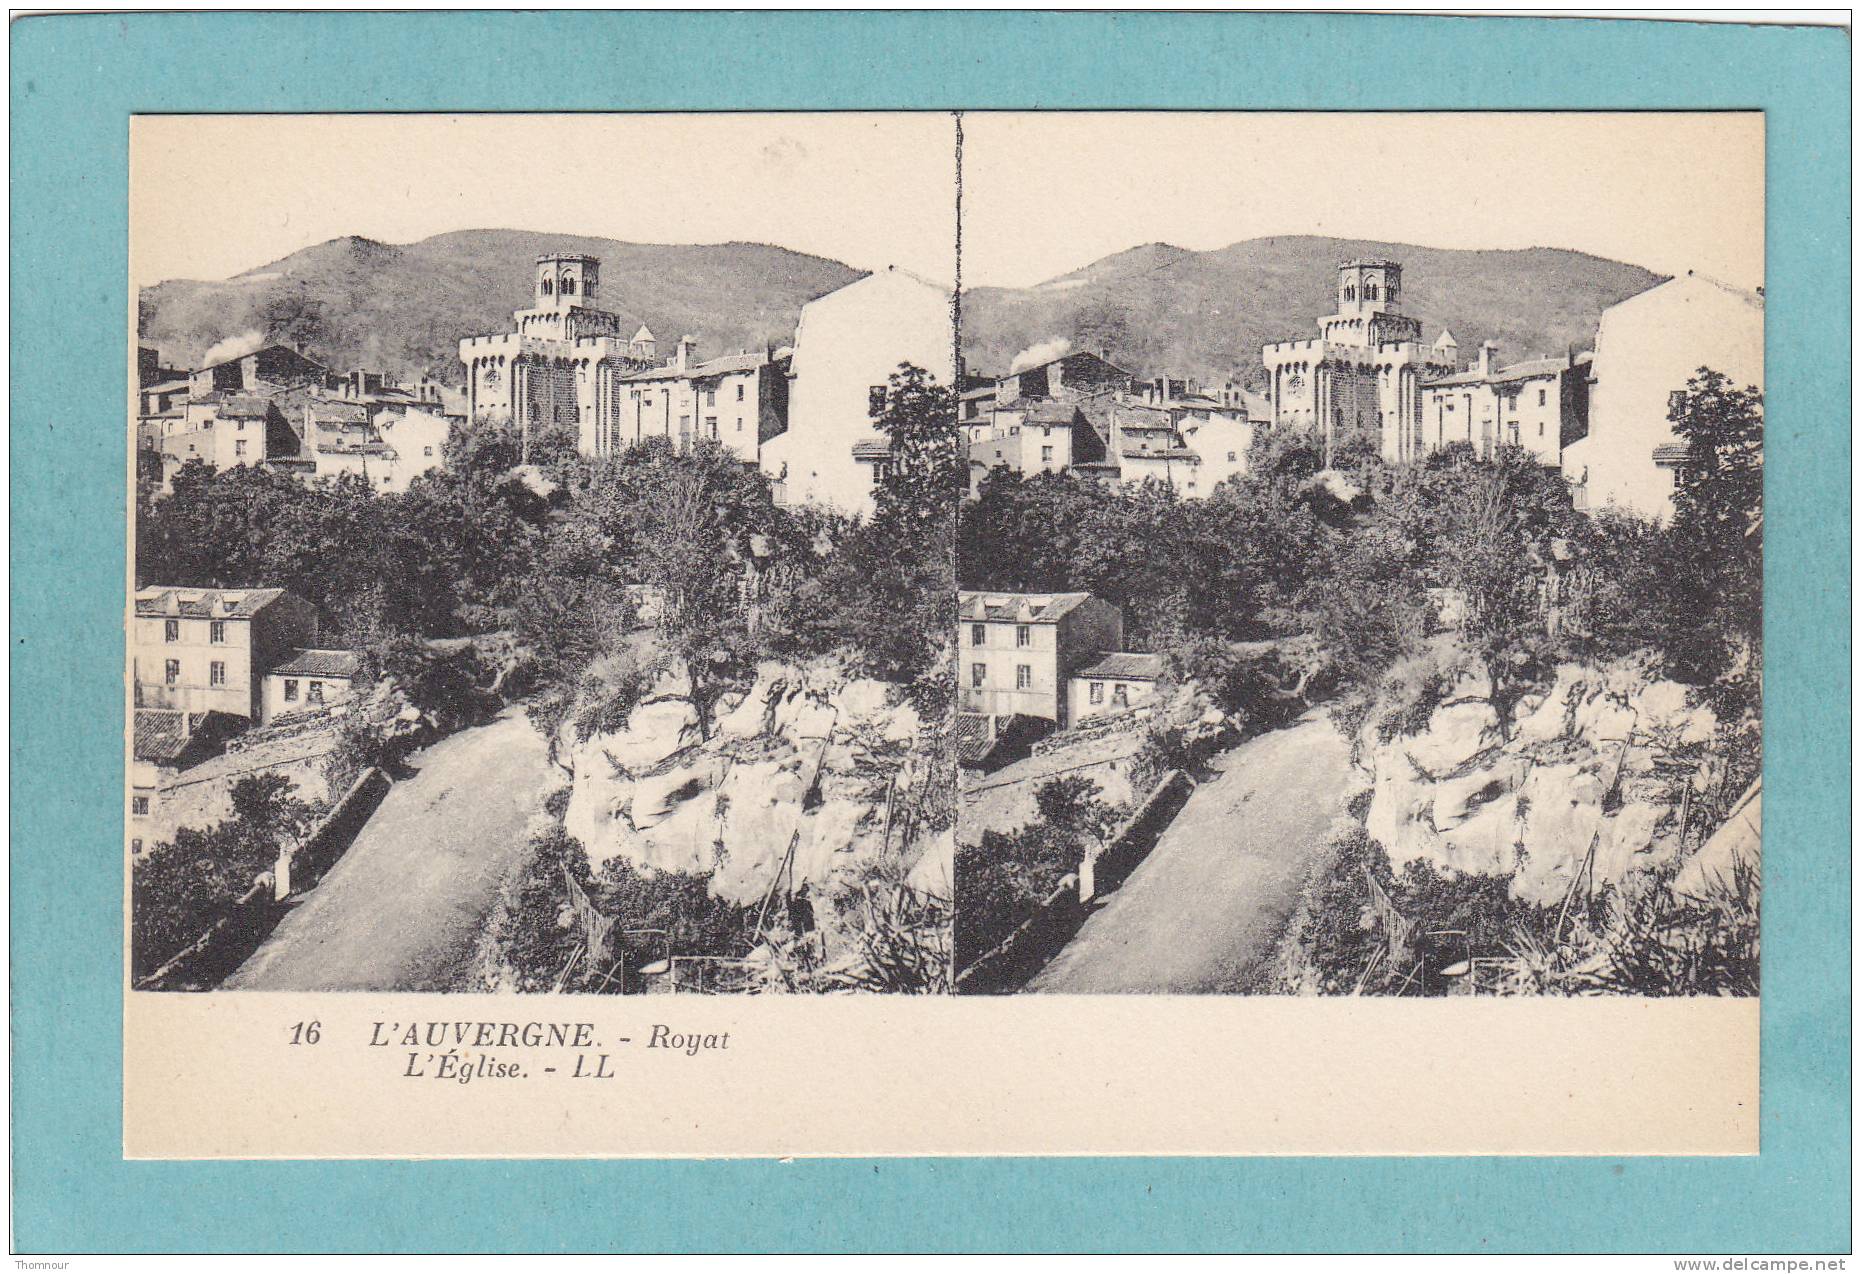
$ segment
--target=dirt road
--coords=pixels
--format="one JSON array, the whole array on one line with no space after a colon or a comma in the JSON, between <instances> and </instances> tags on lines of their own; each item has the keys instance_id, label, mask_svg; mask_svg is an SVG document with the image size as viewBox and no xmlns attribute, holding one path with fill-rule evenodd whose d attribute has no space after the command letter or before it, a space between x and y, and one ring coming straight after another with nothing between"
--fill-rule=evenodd
<instances>
[{"instance_id":1,"label":"dirt road","mask_svg":"<svg viewBox=\"0 0 1861 1274\"><path fill-rule=\"evenodd\" d=\"M515 707L488 724L460 732L409 758L417 773L395 784L358 838L330 873L223 985L226 989L420 991L454 988L466 977L481 925L525 845L525 827L551 777L543 740Z\"/></svg>"},{"instance_id":2,"label":"dirt road","mask_svg":"<svg viewBox=\"0 0 1861 1274\"><path fill-rule=\"evenodd\" d=\"M1270 956L1332 824L1358 783L1348 763L1348 744L1322 715L1314 714L1287 728L1259 736L1222 758L1222 773L1198 788L1147 858L1030 985L1030 991L1053 993L1214 993L1238 991L1262 960Z\"/></svg>"}]
</instances>

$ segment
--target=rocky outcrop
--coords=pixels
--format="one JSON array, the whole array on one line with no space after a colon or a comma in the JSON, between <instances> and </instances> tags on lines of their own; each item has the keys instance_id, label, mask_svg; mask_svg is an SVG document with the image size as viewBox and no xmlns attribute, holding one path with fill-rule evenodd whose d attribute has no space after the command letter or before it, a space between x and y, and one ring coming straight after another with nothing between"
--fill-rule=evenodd
<instances>
[{"instance_id":1,"label":"rocky outcrop","mask_svg":"<svg viewBox=\"0 0 1861 1274\"><path fill-rule=\"evenodd\" d=\"M1563 664L1549 683L1518 699L1509 728L1492 698L1490 683L1471 663L1449 671L1451 688L1420 729L1383 738L1374 719L1359 741L1359 753L1374 778L1365 831L1384 846L1397 870L1417 860L1457 872L1509 876L1512 896L1546 905L1560 902L1579 873L1589 870L1596 885L1609 884L1669 862L1680 850L1679 812L1689 784L1702 792L1717 774L1708 748L1718 726L1711 709L1694 703L1686 687L1657 677L1644 661L1626 659L1601 667Z\"/></svg>"},{"instance_id":2,"label":"rocky outcrop","mask_svg":"<svg viewBox=\"0 0 1861 1274\"><path fill-rule=\"evenodd\" d=\"M619 730L579 740L567 735L557 742L573 778L564 829L581 842L595 871L616 857L653 870L711 873L713 894L746 906L758 904L780 874L784 891L810 885L818 895L844 867L878 853L886 842L888 801L910 785L927 760L919 747L923 725L898 686L847 676L831 664L791 665L766 661L747 686L717 698L708 735L683 670L662 673Z\"/></svg>"}]
</instances>

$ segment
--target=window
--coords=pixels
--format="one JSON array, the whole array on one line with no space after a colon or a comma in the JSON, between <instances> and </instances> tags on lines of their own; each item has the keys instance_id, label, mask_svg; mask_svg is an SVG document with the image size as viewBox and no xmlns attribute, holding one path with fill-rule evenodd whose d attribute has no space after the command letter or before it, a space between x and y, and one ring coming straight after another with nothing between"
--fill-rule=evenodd
<instances>
[{"instance_id":1,"label":"window","mask_svg":"<svg viewBox=\"0 0 1861 1274\"><path fill-rule=\"evenodd\" d=\"M295 679L286 679L283 684L283 698L285 702L296 702L299 697L299 682Z\"/></svg>"},{"instance_id":2,"label":"window","mask_svg":"<svg viewBox=\"0 0 1861 1274\"><path fill-rule=\"evenodd\" d=\"M1026 648L1031 646L1031 626L1023 624L1016 627L1016 646L1020 648Z\"/></svg>"},{"instance_id":3,"label":"window","mask_svg":"<svg viewBox=\"0 0 1861 1274\"><path fill-rule=\"evenodd\" d=\"M882 414L885 409L887 396L887 387L883 385L869 386L869 415L876 416Z\"/></svg>"},{"instance_id":4,"label":"window","mask_svg":"<svg viewBox=\"0 0 1861 1274\"><path fill-rule=\"evenodd\" d=\"M1113 707L1128 707L1127 686L1123 683L1118 683L1114 686L1113 697Z\"/></svg>"},{"instance_id":5,"label":"window","mask_svg":"<svg viewBox=\"0 0 1861 1274\"><path fill-rule=\"evenodd\" d=\"M170 619L164 622L164 640L168 643L174 643L179 641L180 631L180 624L178 620Z\"/></svg>"},{"instance_id":6,"label":"window","mask_svg":"<svg viewBox=\"0 0 1861 1274\"><path fill-rule=\"evenodd\" d=\"M433 447L429 445L424 447L424 456L429 458L434 455L434 451Z\"/></svg>"},{"instance_id":7,"label":"window","mask_svg":"<svg viewBox=\"0 0 1861 1274\"><path fill-rule=\"evenodd\" d=\"M705 392L705 406L714 406L716 401L716 394L714 389L707 389Z\"/></svg>"},{"instance_id":8,"label":"window","mask_svg":"<svg viewBox=\"0 0 1861 1274\"><path fill-rule=\"evenodd\" d=\"M306 702L316 704L322 703L324 699L323 690L323 683L319 681L310 681L307 686L306 697Z\"/></svg>"},{"instance_id":9,"label":"window","mask_svg":"<svg viewBox=\"0 0 1861 1274\"><path fill-rule=\"evenodd\" d=\"M1234 464L1237 460L1237 452L1231 449L1227 454L1227 461Z\"/></svg>"},{"instance_id":10,"label":"window","mask_svg":"<svg viewBox=\"0 0 1861 1274\"><path fill-rule=\"evenodd\" d=\"M149 812L149 798L145 795L134 795L132 799L131 807L133 815L140 817L147 816Z\"/></svg>"},{"instance_id":11,"label":"window","mask_svg":"<svg viewBox=\"0 0 1861 1274\"><path fill-rule=\"evenodd\" d=\"M131 843L132 845L132 854L141 854L143 847L143 842L141 838L134 838Z\"/></svg>"},{"instance_id":12,"label":"window","mask_svg":"<svg viewBox=\"0 0 1861 1274\"><path fill-rule=\"evenodd\" d=\"M210 665L210 686L224 686L226 682L226 667L223 661L212 661Z\"/></svg>"},{"instance_id":13,"label":"window","mask_svg":"<svg viewBox=\"0 0 1861 1274\"><path fill-rule=\"evenodd\" d=\"M1544 436L1544 424L1541 420L1537 426L1537 435L1541 440Z\"/></svg>"},{"instance_id":14,"label":"window","mask_svg":"<svg viewBox=\"0 0 1861 1274\"><path fill-rule=\"evenodd\" d=\"M246 422L243 418L236 421L236 429L241 432L245 427Z\"/></svg>"},{"instance_id":15,"label":"window","mask_svg":"<svg viewBox=\"0 0 1861 1274\"><path fill-rule=\"evenodd\" d=\"M736 424L735 426L737 434L743 432L743 418L739 416L736 419Z\"/></svg>"},{"instance_id":16,"label":"window","mask_svg":"<svg viewBox=\"0 0 1861 1274\"><path fill-rule=\"evenodd\" d=\"M180 660L170 659L165 662L165 681L167 685L173 686L178 684L180 676Z\"/></svg>"},{"instance_id":17,"label":"window","mask_svg":"<svg viewBox=\"0 0 1861 1274\"><path fill-rule=\"evenodd\" d=\"M214 644L224 644L226 639L225 623L221 621L209 621L209 641Z\"/></svg>"},{"instance_id":18,"label":"window","mask_svg":"<svg viewBox=\"0 0 1861 1274\"><path fill-rule=\"evenodd\" d=\"M235 457L244 457L247 453L246 440L238 438L235 442Z\"/></svg>"},{"instance_id":19,"label":"window","mask_svg":"<svg viewBox=\"0 0 1861 1274\"><path fill-rule=\"evenodd\" d=\"M1547 405L1547 390L1543 388L1538 389L1538 405L1542 407Z\"/></svg>"},{"instance_id":20,"label":"window","mask_svg":"<svg viewBox=\"0 0 1861 1274\"><path fill-rule=\"evenodd\" d=\"M735 393L736 401L741 402L745 400L745 385L739 382L735 387Z\"/></svg>"},{"instance_id":21,"label":"window","mask_svg":"<svg viewBox=\"0 0 1861 1274\"><path fill-rule=\"evenodd\" d=\"M978 662L972 664L971 670L972 682L972 688L978 689L983 686L986 672L986 665Z\"/></svg>"},{"instance_id":22,"label":"window","mask_svg":"<svg viewBox=\"0 0 1861 1274\"><path fill-rule=\"evenodd\" d=\"M1041 461L1050 463L1053 459L1053 454L1054 448L1049 445L1041 447Z\"/></svg>"},{"instance_id":23,"label":"window","mask_svg":"<svg viewBox=\"0 0 1861 1274\"><path fill-rule=\"evenodd\" d=\"M577 288L576 281L573 276L567 276L562 280L561 291L562 295L575 295Z\"/></svg>"},{"instance_id":24,"label":"window","mask_svg":"<svg viewBox=\"0 0 1861 1274\"><path fill-rule=\"evenodd\" d=\"M972 625L972 646L980 647L986 645L986 625L978 623Z\"/></svg>"},{"instance_id":25,"label":"window","mask_svg":"<svg viewBox=\"0 0 1861 1274\"><path fill-rule=\"evenodd\" d=\"M1016 688L1023 690L1031 688L1032 684L1032 670L1031 665L1021 664L1016 667Z\"/></svg>"},{"instance_id":26,"label":"window","mask_svg":"<svg viewBox=\"0 0 1861 1274\"><path fill-rule=\"evenodd\" d=\"M716 416L710 416L705 418L705 429L709 437L715 440L718 436L718 422Z\"/></svg>"},{"instance_id":27,"label":"window","mask_svg":"<svg viewBox=\"0 0 1861 1274\"><path fill-rule=\"evenodd\" d=\"M1683 411L1687 392L1680 390L1670 392L1668 400L1668 415L1670 420L1676 420Z\"/></svg>"},{"instance_id":28,"label":"window","mask_svg":"<svg viewBox=\"0 0 1861 1274\"><path fill-rule=\"evenodd\" d=\"M553 282L549 277L544 277L541 282L541 289L543 294L547 296L553 294Z\"/></svg>"},{"instance_id":29,"label":"window","mask_svg":"<svg viewBox=\"0 0 1861 1274\"><path fill-rule=\"evenodd\" d=\"M1096 680L1089 682L1089 702L1094 705L1102 704L1104 700L1104 683Z\"/></svg>"}]
</instances>

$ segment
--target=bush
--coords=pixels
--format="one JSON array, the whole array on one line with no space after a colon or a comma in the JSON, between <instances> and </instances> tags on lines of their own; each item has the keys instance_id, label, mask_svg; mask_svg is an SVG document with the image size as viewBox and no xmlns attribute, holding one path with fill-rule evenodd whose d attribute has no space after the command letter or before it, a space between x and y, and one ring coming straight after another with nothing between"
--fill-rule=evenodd
<instances>
[{"instance_id":1,"label":"bush","mask_svg":"<svg viewBox=\"0 0 1861 1274\"><path fill-rule=\"evenodd\" d=\"M1003 940L1034 912L1035 908L1080 861L1079 844L1059 830L1036 822L1011 834L985 830L978 845L959 845L956 853L954 939L956 968L962 970Z\"/></svg>"},{"instance_id":2,"label":"bush","mask_svg":"<svg viewBox=\"0 0 1861 1274\"><path fill-rule=\"evenodd\" d=\"M159 845L132 867L132 975L145 977L204 934L261 875L272 870L282 849L304 838L319 808L294 796L295 786L276 773L238 780L231 792L233 816L207 830L179 829L173 841Z\"/></svg>"}]
</instances>

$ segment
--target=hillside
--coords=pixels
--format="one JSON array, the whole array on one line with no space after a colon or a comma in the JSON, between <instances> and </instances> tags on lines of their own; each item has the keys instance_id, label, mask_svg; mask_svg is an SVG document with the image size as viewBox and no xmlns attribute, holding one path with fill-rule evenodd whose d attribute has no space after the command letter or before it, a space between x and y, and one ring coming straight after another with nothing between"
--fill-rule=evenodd
<instances>
[{"instance_id":1,"label":"hillside","mask_svg":"<svg viewBox=\"0 0 1861 1274\"><path fill-rule=\"evenodd\" d=\"M1028 289L977 288L965 295L965 362L976 372L1003 373L1019 352L1037 344L1067 341L1073 349L1109 350L1113 361L1142 375L1181 374L1208 381L1241 374L1251 381L1259 375L1261 345L1271 341L1316 335L1316 318L1334 312L1335 266L1357 256L1388 257L1404 265L1404 311L1420 318L1429 343L1445 325L1460 343L1462 359L1471 359L1485 338L1499 341L1501 363L1590 347L1600 311L1661 281L1663 277L1634 266L1568 250L1466 251L1308 236L1252 239L1202 253L1160 243L1129 249Z\"/></svg>"},{"instance_id":2,"label":"hillside","mask_svg":"<svg viewBox=\"0 0 1861 1274\"><path fill-rule=\"evenodd\" d=\"M408 245L387 245L355 236L324 242L225 281L171 280L141 291L139 337L160 349L164 363L197 367L212 347L223 342L295 344L335 368L381 368L400 375L427 373L444 382L457 383L456 344L464 336L508 331L512 311L530 304L535 256L544 252L580 250L602 258L600 305L622 315L627 333L643 320L667 346L683 333L695 336L701 357L790 339L802 304L858 278L860 273L838 262L761 244L649 245L586 237L506 230L470 230L442 234Z\"/></svg>"}]
</instances>

